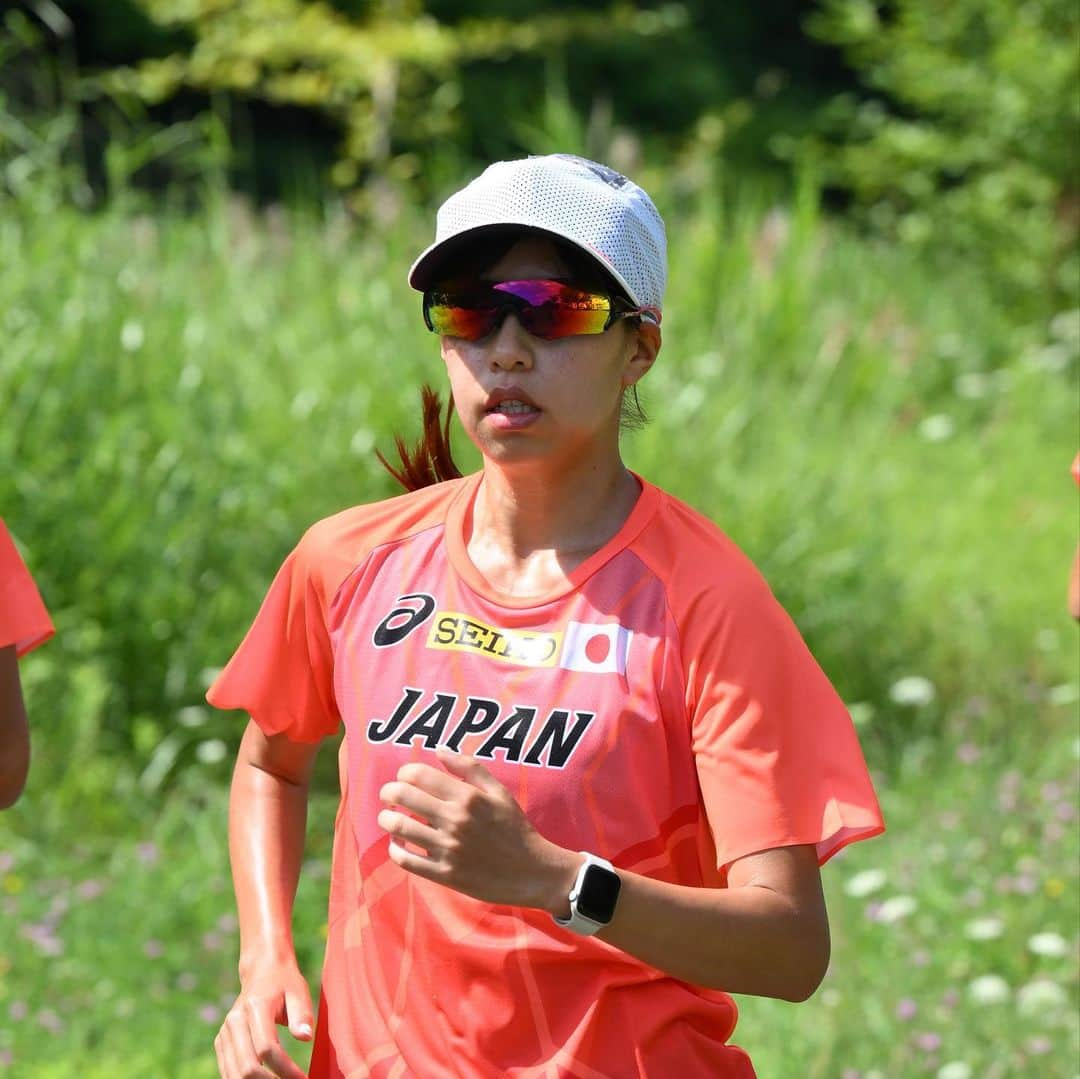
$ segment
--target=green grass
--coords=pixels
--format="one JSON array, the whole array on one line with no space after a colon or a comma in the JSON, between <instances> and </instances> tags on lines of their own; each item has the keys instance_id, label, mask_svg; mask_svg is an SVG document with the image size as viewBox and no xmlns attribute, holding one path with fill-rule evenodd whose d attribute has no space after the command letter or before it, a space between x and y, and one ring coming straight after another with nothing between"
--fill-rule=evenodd
<instances>
[{"instance_id":1,"label":"green grass","mask_svg":"<svg viewBox=\"0 0 1080 1079\"><path fill-rule=\"evenodd\" d=\"M947 1064L957 1065L955 1076L1073 1078L1080 1048L1076 995L1079 851L1076 826L1080 765L1075 732L1016 739L1024 748L979 745L977 720L967 721L967 735L914 743L895 773L878 781L889 830L882 839L855 846L824 870L834 942L831 970L817 996L802 1006L746 999L735 1039L751 1051L762 1077L899 1077L935 1075Z\"/></svg>"},{"instance_id":2,"label":"green grass","mask_svg":"<svg viewBox=\"0 0 1080 1079\"><path fill-rule=\"evenodd\" d=\"M834 942L832 968L821 990L805 1005L743 999L735 1041L751 1051L762 1079L934 1076L945 1063L966 1063L972 1077L1072 1079L1080 1043L1076 1012L1079 847L1075 825L1080 763L1075 737L1061 730L1047 738L1023 738L1024 752L975 745L960 733L912 745L894 773L878 780L890 830L884 837L852 848L824 870ZM1 823L0 907L8 933L0 943L0 1054L10 1053L12 1076L79 1076L208 1079L216 1074L211 1041L235 990L236 936L227 866L224 793L189 776L156 813L111 838L54 835L48 844L18 838L34 829L35 804L48 794L35 779L24 802ZM333 799L322 795L310 815L308 857L297 903L296 932L302 966L316 989L323 936ZM1051 955L1038 955L1030 942L1051 933ZM302 1063L308 1050L283 1036ZM978 733L974 716L967 723L970 740Z\"/></svg>"},{"instance_id":3,"label":"green grass","mask_svg":"<svg viewBox=\"0 0 1080 1079\"><path fill-rule=\"evenodd\" d=\"M737 1041L753 1052L763 1078L934 1075L951 1062L967 1063L973 1076L1074 1076L1076 1055L1076 821L1064 818L1077 799L1076 630L1064 614L1065 583L1077 536L1076 495L1067 471L1077 447L1077 310L1018 324L961 265L926 265L818 218L811 191L781 210L658 190L671 224L672 269L663 353L642 394L653 423L626 441L629 464L713 516L760 565L857 716L891 827L886 837L855 848L826 871L835 938L833 972L813 1001L799 1006L745 1000ZM440 378L439 360L403 274L431 227L411 209L374 230L328 210L320 217L257 216L219 196L193 214L126 201L90 216L28 197L0 203L0 461L0 510L24 548L58 626L58 637L22 665L36 742L33 776L21 805L0 818L0 1057L14 1076L212 1076L211 1038L237 980L224 830L225 785L240 724L201 705L205 685L238 641L281 558L312 519L394 490L371 451L415 429L415 385ZM325 751L296 931L306 971L318 973L332 807L332 754ZM1066 993L1066 1005L1029 1012L1031 983L1044 979ZM1006 1000L978 1005L970 985L987 973L1003 978ZM908 895L917 906L894 922L867 916L867 906ZM844 890L866 868L885 872L881 890L858 898ZM1065 939L1065 957L1036 956L1028 940L1049 931ZM930 689L926 704L904 704L895 687L915 675Z\"/></svg>"}]
</instances>

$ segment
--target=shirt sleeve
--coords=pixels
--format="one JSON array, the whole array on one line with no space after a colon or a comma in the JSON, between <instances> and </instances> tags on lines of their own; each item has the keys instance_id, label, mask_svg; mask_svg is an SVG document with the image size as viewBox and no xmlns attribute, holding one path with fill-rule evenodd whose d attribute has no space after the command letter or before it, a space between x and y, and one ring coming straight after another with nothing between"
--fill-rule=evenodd
<instances>
[{"instance_id":1,"label":"shirt sleeve","mask_svg":"<svg viewBox=\"0 0 1080 1079\"><path fill-rule=\"evenodd\" d=\"M4 523L0 519L0 647L15 647L17 656L23 656L50 638L54 632L54 628L34 581L22 560Z\"/></svg>"},{"instance_id":2,"label":"shirt sleeve","mask_svg":"<svg viewBox=\"0 0 1080 1079\"><path fill-rule=\"evenodd\" d=\"M206 697L213 706L224 709L244 709L266 735L284 734L293 741L315 742L336 732L340 721L333 688L333 657L326 616L333 597L322 560L315 528L308 531L279 569L253 623L234 655L210 688Z\"/></svg>"},{"instance_id":3,"label":"shirt sleeve","mask_svg":"<svg viewBox=\"0 0 1080 1079\"><path fill-rule=\"evenodd\" d=\"M848 843L878 834L885 826L849 712L808 650L795 625L755 570L735 587L703 591L696 602L697 616L687 618L682 647L688 656L687 706L692 728L692 743L703 801L716 851L716 866L724 876L731 863L751 853L795 844L815 844L820 865Z\"/></svg>"}]
</instances>

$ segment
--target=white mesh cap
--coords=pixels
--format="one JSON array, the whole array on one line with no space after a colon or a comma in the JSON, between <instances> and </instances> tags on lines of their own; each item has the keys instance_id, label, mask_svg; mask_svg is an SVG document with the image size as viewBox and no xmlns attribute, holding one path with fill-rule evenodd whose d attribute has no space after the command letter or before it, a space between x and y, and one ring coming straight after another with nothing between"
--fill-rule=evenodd
<instances>
[{"instance_id":1,"label":"white mesh cap","mask_svg":"<svg viewBox=\"0 0 1080 1079\"><path fill-rule=\"evenodd\" d=\"M469 233L501 226L513 225L542 230L563 238L596 258L621 286L636 306L653 309L659 318L666 281L666 239L664 222L648 194L629 179L604 165L571 155L556 154L494 163L468 185L447 199L438 211L435 242L423 252L410 269L409 285L421 291L430 286L433 273L448 253L448 244Z\"/></svg>"}]
</instances>

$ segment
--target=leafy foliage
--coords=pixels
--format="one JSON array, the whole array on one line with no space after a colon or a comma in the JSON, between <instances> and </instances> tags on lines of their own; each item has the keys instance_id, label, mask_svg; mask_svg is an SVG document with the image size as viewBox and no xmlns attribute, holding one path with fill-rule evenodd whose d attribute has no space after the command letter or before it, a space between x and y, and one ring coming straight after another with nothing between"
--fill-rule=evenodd
<instances>
[{"instance_id":1,"label":"leafy foliage","mask_svg":"<svg viewBox=\"0 0 1080 1079\"><path fill-rule=\"evenodd\" d=\"M809 23L814 34L842 48L863 79L868 95L842 97L831 105L824 120L832 140L816 144L825 179L851 192L876 226L904 241L924 247L950 247L982 259L1013 298L1047 293L1075 299L1080 281L1074 246L1080 218L1080 192L1077 187L1080 140L1080 10L1072 0L961 0L822 0L820 12Z\"/></svg>"},{"instance_id":2,"label":"leafy foliage","mask_svg":"<svg viewBox=\"0 0 1080 1079\"><path fill-rule=\"evenodd\" d=\"M109 71L102 83L113 94L129 94L151 105L191 90L294 106L328 117L343 133L333 178L342 187L352 186L373 167L403 179L418 172L417 154L437 141L447 142L460 131L461 69L475 61L561 53L572 43L623 38L654 39L682 23L682 10L675 6L645 12L620 3L606 10L572 8L564 12L544 12L515 19L490 15L445 23L425 14L421 0L377 0L353 17L324 3L277 0L137 0L142 9L159 25L184 28L191 36L190 49Z\"/></svg>"}]
</instances>

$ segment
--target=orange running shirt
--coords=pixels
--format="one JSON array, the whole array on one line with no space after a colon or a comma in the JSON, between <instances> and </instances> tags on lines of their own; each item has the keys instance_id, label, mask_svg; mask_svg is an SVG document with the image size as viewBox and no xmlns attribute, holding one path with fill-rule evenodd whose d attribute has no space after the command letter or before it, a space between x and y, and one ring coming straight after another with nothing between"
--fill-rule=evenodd
<instances>
[{"instance_id":1,"label":"orange running shirt","mask_svg":"<svg viewBox=\"0 0 1080 1079\"><path fill-rule=\"evenodd\" d=\"M17 656L21 657L50 638L55 631L33 580L22 560L2 519L0 519L0 648L15 646Z\"/></svg>"},{"instance_id":2,"label":"orange running shirt","mask_svg":"<svg viewBox=\"0 0 1080 1079\"><path fill-rule=\"evenodd\" d=\"M463 535L479 475L336 514L311 528L281 568L250 632L207 696L216 707L246 709L263 730L313 742L346 725L340 756L342 798L336 822L327 945L310 1079L478 1077L749 1079L755 1074L745 1052L728 1044L738 1014L731 996L679 982L601 941L563 931L545 912L486 904L406 873L387 858L388 838L376 824L379 790L407 760L434 760L438 745L475 755L511 790L539 832L565 848L593 852L628 870L684 885L723 886L727 866L744 855L787 844L816 844L821 862L849 842L879 833L884 826L853 727L844 706L755 568L711 522L649 483L617 536L573 572L565 588L541 598L510 598L493 592L468 559Z\"/></svg>"}]
</instances>

